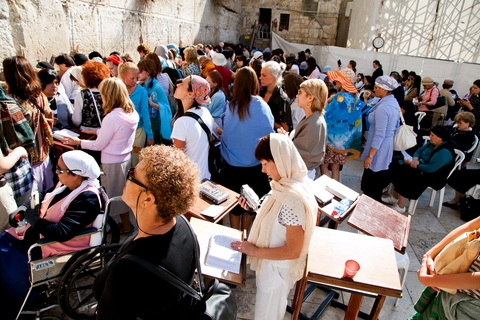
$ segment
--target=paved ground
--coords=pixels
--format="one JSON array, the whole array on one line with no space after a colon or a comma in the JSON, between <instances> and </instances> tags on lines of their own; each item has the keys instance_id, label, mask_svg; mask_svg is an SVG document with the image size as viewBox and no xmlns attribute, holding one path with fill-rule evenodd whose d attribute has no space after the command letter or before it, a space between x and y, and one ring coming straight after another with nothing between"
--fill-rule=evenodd
<instances>
[{"instance_id":1,"label":"paved ground","mask_svg":"<svg viewBox=\"0 0 480 320\"><path fill-rule=\"evenodd\" d=\"M410 260L410 264L402 298L397 307L394 306L395 298L387 297L379 318L383 320L406 320L413 312L413 305L418 298L423 288L417 279L416 272L419 267L422 255L452 230L463 223L459 212L448 208L444 207L440 218L436 217L438 205L438 195L433 208L428 206L430 192L426 190L419 200L417 208L412 220L407 251ZM253 319L253 310L255 302L255 277L253 272L249 270L247 274L247 282L245 288L238 287L234 289L236 295L238 307L238 320L246 320ZM341 174L341 182L353 189L360 192L360 183L363 170L361 160L354 160L346 164ZM310 317L316 308L322 300L324 293L317 289L303 305L302 312ZM327 319L332 320L343 319L345 311L329 306L319 319ZM361 311L369 312L374 299L366 297L363 301ZM339 230L354 232L358 232L345 222L339 226ZM445 201L453 198L454 191L447 185L445 193ZM342 293L338 300L348 304L349 293ZM61 310L54 310L52 313L64 319L69 319L62 315ZM470 163L468 168L478 168L480 165ZM284 320L291 319L291 315L286 312ZM291 290L290 299L294 296ZM134 221L133 216L130 221Z\"/></svg>"}]
</instances>

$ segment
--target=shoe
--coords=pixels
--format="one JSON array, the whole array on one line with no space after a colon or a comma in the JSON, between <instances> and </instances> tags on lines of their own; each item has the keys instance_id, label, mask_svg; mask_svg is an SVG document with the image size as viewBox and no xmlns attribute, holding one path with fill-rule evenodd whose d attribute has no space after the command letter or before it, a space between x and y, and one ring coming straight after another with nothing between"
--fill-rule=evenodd
<instances>
[{"instance_id":1,"label":"shoe","mask_svg":"<svg viewBox=\"0 0 480 320\"><path fill-rule=\"evenodd\" d=\"M453 204L452 204L448 202L443 202L442 205L449 208L456 210L460 210L460 205L459 203Z\"/></svg>"},{"instance_id":2,"label":"shoe","mask_svg":"<svg viewBox=\"0 0 480 320\"><path fill-rule=\"evenodd\" d=\"M402 214L406 212L406 208L405 207L401 208L397 205L399 204L393 204L395 205L391 208L394 210Z\"/></svg>"},{"instance_id":3,"label":"shoe","mask_svg":"<svg viewBox=\"0 0 480 320\"><path fill-rule=\"evenodd\" d=\"M391 195L386 195L388 196L384 196L380 199L385 203L390 204L396 204L398 203L398 199L395 198Z\"/></svg>"}]
</instances>

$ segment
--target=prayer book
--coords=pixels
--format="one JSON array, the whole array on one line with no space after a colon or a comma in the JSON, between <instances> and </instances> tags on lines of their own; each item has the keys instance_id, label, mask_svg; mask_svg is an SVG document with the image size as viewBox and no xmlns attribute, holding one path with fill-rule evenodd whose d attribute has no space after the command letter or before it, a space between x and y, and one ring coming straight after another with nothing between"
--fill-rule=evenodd
<instances>
[{"instance_id":1,"label":"prayer book","mask_svg":"<svg viewBox=\"0 0 480 320\"><path fill-rule=\"evenodd\" d=\"M75 138L79 137L79 134L67 129L62 129L53 132L53 137L56 139L61 141L65 139L66 138Z\"/></svg>"},{"instance_id":2,"label":"prayer book","mask_svg":"<svg viewBox=\"0 0 480 320\"><path fill-rule=\"evenodd\" d=\"M210 181L208 180L207 180L200 184L200 194L210 200L215 204L217 205L225 201L229 198L229 193L226 191L220 188Z\"/></svg>"},{"instance_id":3,"label":"prayer book","mask_svg":"<svg viewBox=\"0 0 480 320\"><path fill-rule=\"evenodd\" d=\"M240 234L238 238L236 238L229 236L217 234L212 234L210 238L207 252L205 260L205 264L212 267L231 272L236 274L240 274L240 268L242 257L242 253L231 248L230 243L234 241L241 241Z\"/></svg>"}]
</instances>

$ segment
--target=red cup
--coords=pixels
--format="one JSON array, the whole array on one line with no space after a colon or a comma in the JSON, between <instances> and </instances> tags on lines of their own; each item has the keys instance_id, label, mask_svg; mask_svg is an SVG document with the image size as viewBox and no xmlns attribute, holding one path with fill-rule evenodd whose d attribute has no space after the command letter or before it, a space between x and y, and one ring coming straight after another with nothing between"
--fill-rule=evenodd
<instances>
[{"instance_id":1,"label":"red cup","mask_svg":"<svg viewBox=\"0 0 480 320\"><path fill-rule=\"evenodd\" d=\"M345 266L344 277L353 279L356 274L360 269L360 267L359 263L354 260L347 260L345 264Z\"/></svg>"}]
</instances>

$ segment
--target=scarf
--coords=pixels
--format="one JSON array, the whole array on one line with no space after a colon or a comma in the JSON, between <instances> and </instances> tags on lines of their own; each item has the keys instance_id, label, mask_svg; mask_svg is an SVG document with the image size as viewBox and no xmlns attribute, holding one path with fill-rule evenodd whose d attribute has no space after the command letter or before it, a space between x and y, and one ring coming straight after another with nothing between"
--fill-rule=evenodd
<instances>
[{"instance_id":1,"label":"scarf","mask_svg":"<svg viewBox=\"0 0 480 320\"><path fill-rule=\"evenodd\" d=\"M300 257L291 261L290 270L290 274L293 281L299 280L303 275L310 242L314 230L317 213L317 203L311 191L303 181L307 181L307 169L304 162L293 143L288 137L282 134L272 133L270 136L270 148L281 179L270 183L272 191L271 195L264 201L253 223L249 236L248 241L262 248L269 247L271 231L279 212L285 201L292 194L301 199L305 210L305 227L304 242ZM263 259L254 257L248 257L250 268L258 273L262 265Z\"/></svg>"}]
</instances>

